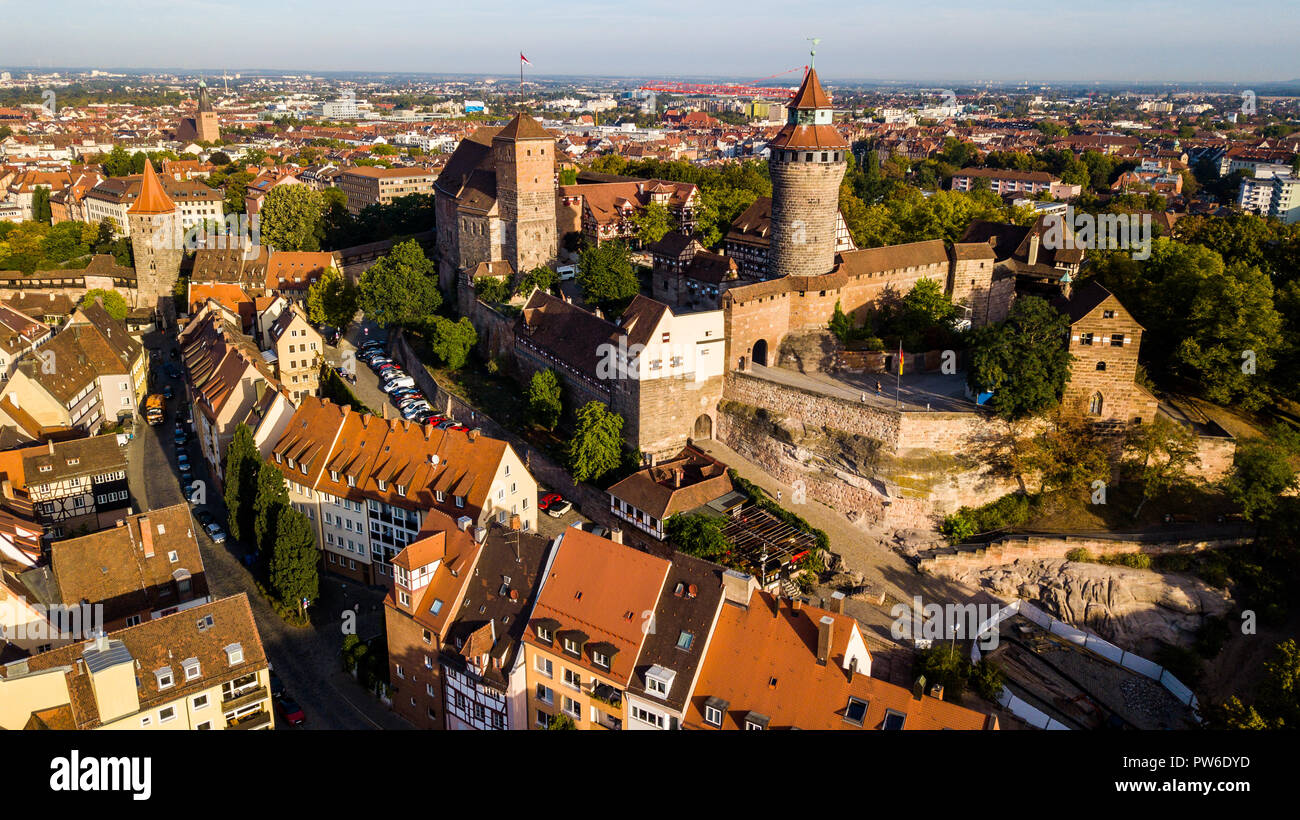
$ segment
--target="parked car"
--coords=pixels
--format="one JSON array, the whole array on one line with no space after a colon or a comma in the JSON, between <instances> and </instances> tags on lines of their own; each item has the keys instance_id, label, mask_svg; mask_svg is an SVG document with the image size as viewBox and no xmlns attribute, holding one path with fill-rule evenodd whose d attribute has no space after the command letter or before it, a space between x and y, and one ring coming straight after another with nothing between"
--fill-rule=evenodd
<instances>
[{"instance_id":1,"label":"parked car","mask_svg":"<svg viewBox=\"0 0 1300 820\"><path fill-rule=\"evenodd\" d=\"M191 503L196 503L195 500L196 496L203 488L202 482L194 481L187 484L183 487L185 498Z\"/></svg>"},{"instance_id":2,"label":"parked car","mask_svg":"<svg viewBox=\"0 0 1300 820\"><path fill-rule=\"evenodd\" d=\"M550 517L559 518L569 512L572 508L572 503L557 493L551 493L543 497L539 504L539 508L546 512Z\"/></svg>"},{"instance_id":3,"label":"parked car","mask_svg":"<svg viewBox=\"0 0 1300 820\"><path fill-rule=\"evenodd\" d=\"M402 376L393 379L381 385L381 389L387 393L395 389L402 387L414 387L414 380L408 376Z\"/></svg>"},{"instance_id":4,"label":"parked car","mask_svg":"<svg viewBox=\"0 0 1300 820\"><path fill-rule=\"evenodd\" d=\"M280 697L276 700L276 704L284 721L289 724L295 726L300 725L305 722L305 714L300 706L286 693L282 693Z\"/></svg>"},{"instance_id":5,"label":"parked car","mask_svg":"<svg viewBox=\"0 0 1300 820\"><path fill-rule=\"evenodd\" d=\"M174 390L171 384L166 384L163 388L162 393L165 399L172 399L174 396Z\"/></svg>"},{"instance_id":6,"label":"parked car","mask_svg":"<svg viewBox=\"0 0 1300 820\"><path fill-rule=\"evenodd\" d=\"M206 527L215 520L213 515L208 509L198 509L195 514L202 527L206 530Z\"/></svg>"},{"instance_id":7,"label":"parked car","mask_svg":"<svg viewBox=\"0 0 1300 820\"><path fill-rule=\"evenodd\" d=\"M450 428L456 426L456 422L452 419L445 419L436 425L438 429L445 430Z\"/></svg>"},{"instance_id":8,"label":"parked car","mask_svg":"<svg viewBox=\"0 0 1300 820\"><path fill-rule=\"evenodd\" d=\"M272 698L279 699L283 697L285 693L285 688L283 683L275 672L271 670L270 675L270 691Z\"/></svg>"},{"instance_id":9,"label":"parked car","mask_svg":"<svg viewBox=\"0 0 1300 820\"><path fill-rule=\"evenodd\" d=\"M213 542L217 544L224 543L227 537L225 532L220 525L214 521L206 525L205 530Z\"/></svg>"},{"instance_id":10,"label":"parked car","mask_svg":"<svg viewBox=\"0 0 1300 820\"><path fill-rule=\"evenodd\" d=\"M404 419L413 420L421 413L428 409L427 405L423 407L417 405L409 407L400 411Z\"/></svg>"},{"instance_id":11,"label":"parked car","mask_svg":"<svg viewBox=\"0 0 1300 820\"><path fill-rule=\"evenodd\" d=\"M188 467L190 463L189 454L182 450L177 452L177 462L180 467Z\"/></svg>"}]
</instances>

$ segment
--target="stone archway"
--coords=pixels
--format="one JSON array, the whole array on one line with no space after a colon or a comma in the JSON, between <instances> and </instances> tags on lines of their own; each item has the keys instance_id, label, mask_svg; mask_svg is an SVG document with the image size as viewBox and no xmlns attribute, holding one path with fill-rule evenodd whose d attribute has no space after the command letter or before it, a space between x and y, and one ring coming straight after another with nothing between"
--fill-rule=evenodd
<instances>
[{"instance_id":1,"label":"stone archway","mask_svg":"<svg viewBox=\"0 0 1300 820\"><path fill-rule=\"evenodd\" d=\"M768 343L764 338L754 342L751 359L753 364L767 366L768 364Z\"/></svg>"},{"instance_id":2,"label":"stone archway","mask_svg":"<svg viewBox=\"0 0 1300 820\"><path fill-rule=\"evenodd\" d=\"M693 435L693 440L708 440L713 438L713 419L707 414L702 414L696 420L694 424Z\"/></svg>"}]
</instances>

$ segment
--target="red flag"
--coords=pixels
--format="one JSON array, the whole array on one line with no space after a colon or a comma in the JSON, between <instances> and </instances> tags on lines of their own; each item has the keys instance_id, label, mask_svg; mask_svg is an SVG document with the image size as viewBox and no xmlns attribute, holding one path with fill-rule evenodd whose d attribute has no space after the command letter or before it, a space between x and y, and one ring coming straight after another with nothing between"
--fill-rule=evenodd
<instances>
[{"instance_id":1,"label":"red flag","mask_svg":"<svg viewBox=\"0 0 1300 820\"><path fill-rule=\"evenodd\" d=\"M521 63L531 65L531 62L526 58L521 51L520 56Z\"/></svg>"}]
</instances>

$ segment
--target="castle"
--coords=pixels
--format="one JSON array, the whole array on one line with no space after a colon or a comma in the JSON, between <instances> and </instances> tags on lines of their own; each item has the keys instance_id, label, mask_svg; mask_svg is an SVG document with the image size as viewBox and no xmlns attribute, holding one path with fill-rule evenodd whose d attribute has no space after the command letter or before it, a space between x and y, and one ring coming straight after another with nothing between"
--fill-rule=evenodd
<instances>
[{"instance_id":1,"label":"castle","mask_svg":"<svg viewBox=\"0 0 1300 820\"><path fill-rule=\"evenodd\" d=\"M179 209L166 193L151 162L145 161L141 193L128 210L130 233L137 282L134 306L156 309L170 304L170 297L177 281L184 252L183 248Z\"/></svg>"}]
</instances>

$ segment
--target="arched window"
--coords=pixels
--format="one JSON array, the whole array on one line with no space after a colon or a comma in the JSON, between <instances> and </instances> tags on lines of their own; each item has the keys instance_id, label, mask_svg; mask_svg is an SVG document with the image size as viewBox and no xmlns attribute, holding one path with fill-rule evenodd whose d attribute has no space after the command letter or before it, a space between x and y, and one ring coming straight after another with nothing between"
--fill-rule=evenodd
<instances>
[{"instance_id":1,"label":"arched window","mask_svg":"<svg viewBox=\"0 0 1300 820\"><path fill-rule=\"evenodd\" d=\"M1102 414L1103 406L1103 398L1101 393L1097 392L1091 397L1089 408L1089 414L1099 416Z\"/></svg>"},{"instance_id":2,"label":"arched window","mask_svg":"<svg viewBox=\"0 0 1300 820\"><path fill-rule=\"evenodd\" d=\"M1098 361L1096 364L1096 371L1106 371L1106 362L1102 361Z\"/></svg>"}]
</instances>

